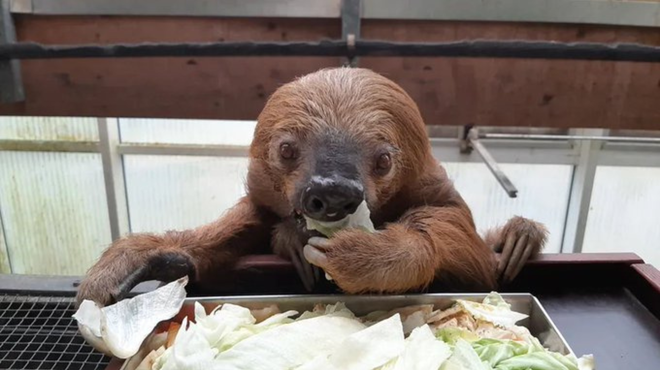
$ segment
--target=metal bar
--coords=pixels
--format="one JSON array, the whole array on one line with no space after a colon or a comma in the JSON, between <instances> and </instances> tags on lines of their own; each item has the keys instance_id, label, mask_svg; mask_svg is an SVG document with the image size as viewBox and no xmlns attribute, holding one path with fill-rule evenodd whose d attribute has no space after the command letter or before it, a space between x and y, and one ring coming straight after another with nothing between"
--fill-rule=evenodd
<instances>
[{"instance_id":1,"label":"metal bar","mask_svg":"<svg viewBox=\"0 0 660 370\"><path fill-rule=\"evenodd\" d=\"M396 19L419 20L464 21L555 23L597 24L656 27L660 25L660 3L653 1L613 1L591 0L439 0L418 1L381 0L364 0L364 19Z\"/></svg>"},{"instance_id":2,"label":"metal bar","mask_svg":"<svg viewBox=\"0 0 660 370\"><path fill-rule=\"evenodd\" d=\"M574 146L567 141L515 140L493 139L488 141L488 150L497 158L499 163L551 164L577 165L579 157L579 146ZM120 154L141 155L175 155L198 156L240 157L248 157L249 146L178 144L125 143L119 143L117 150ZM609 143L602 148L599 164L613 166L660 167L660 146L652 144ZM15 151L33 151L99 153L99 144L95 142L4 140L0 140L0 150ZM444 162L481 163L480 157L458 153L461 141L457 139L430 138L433 156Z\"/></svg>"},{"instance_id":3,"label":"metal bar","mask_svg":"<svg viewBox=\"0 0 660 370\"><path fill-rule=\"evenodd\" d=\"M340 10L340 0L289 0L283 1L261 0L242 1L238 0L143 0L137 1L131 0L12 0L12 12L39 15L77 15L154 16L186 16L209 17L241 17L304 18L339 18Z\"/></svg>"},{"instance_id":4,"label":"metal bar","mask_svg":"<svg viewBox=\"0 0 660 370\"><path fill-rule=\"evenodd\" d=\"M601 24L656 27L660 25L660 4L653 1L551 0L490 0L486 2L479 0L432 0L408 2L396 0L364 0L363 19L393 19L416 20L510 22ZM101 15L230 17L339 18L341 0L289 0L285 1L255 0L251 1L223 0L210 1L206 0L141 0L137 2L132 0L13 0L11 10L15 13L42 15Z\"/></svg>"},{"instance_id":5,"label":"metal bar","mask_svg":"<svg viewBox=\"0 0 660 370\"><path fill-rule=\"evenodd\" d=\"M362 0L342 0L341 14L342 26L342 39L347 42L348 47L347 66L356 67L358 62L357 57L353 54L355 43L360 37L361 20Z\"/></svg>"},{"instance_id":6,"label":"metal bar","mask_svg":"<svg viewBox=\"0 0 660 370\"><path fill-rule=\"evenodd\" d=\"M34 295L43 294L71 296L75 295L78 287L83 276L53 276L16 274L14 275L4 275L0 274L0 293L21 294L29 294ZM139 284L132 290L132 293L141 293L150 291L155 289L161 283L152 281Z\"/></svg>"},{"instance_id":7,"label":"metal bar","mask_svg":"<svg viewBox=\"0 0 660 370\"><path fill-rule=\"evenodd\" d=\"M4 230L4 227L2 213L2 206L0 203L0 274L10 274L12 271L11 264L6 237Z\"/></svg>"},{"instance_id":8,"label":"metal bar","mask_svg":"<svg viewBox=\"0 0 660 370\"><path fill-rule=\"evenodd\" d=\"M206 156L233 157L247 157L249 153L249 146L212 145L160 144L159 145L136 143L120 143L117 148L118 153L125 155L161 155Z\"/></svg>"},{"instance_id":9,"label":"metal bar","mask_svg":"<svg viewBox=\"0 0 660 370\"><path fill-rule=\"evenodd\" d=\"M481 143L478 139L470 140L470 142L473 147L482 158L485 163L489 169L503 188L506 191L510 198L516 198L518 191L503 171L502 171L497 163L485 147Z\"/></svg>"},{"instance_id":10,"label":"metal bar","mask_svg":"<svg viewBox=\"0 0 660 370\"><path fill-rule=\"evenodd\" d=\"M506 139L511 140L515 139L530 140L542 140L546 141L551 140L584 140L597 141L643 143L655 143L660 144L660 138L638 137L623 137L601 136L571 135L545 135L523 134L510 134L488 133L480 134L480 139Z\"/></svg>"},{"instance_id":11,"label":"metal bar","mask_svg":"<svg viewBox=\"0 0 660 370\"><path fill-rule=\"evenodd\" d=\"M10 60L0 58L0 103L15 103L24 101L25 97L21 74L20 61L9 59ZM10 11L10 4L9 0L0 0L0 46L12 44L16 42L16 35Z\"/></svg>"},{"instance_id":12,"label":"metal bar","mask_svg":"<svg viewBox=\"0 0 660 370\"><path fill-rule=\"evenodd\" d=\"M599 163L599 156L602 143L597 141L588 140L579 142L579 149L580 155L578 163L574 168L567 210L561 251L564 253L580 253L582 249L594 182L596 170ZM592 130L579 130L594 136L601 136L606 134L605 130Z\"/></svg>"},{"instance_id":13,"label":"metal bar","mask_svg":"<svg viewBox=\"0 0 660 370\"><path fill-rule=\"evenodd\" d=\"M0 151L18 151L41 152L67 152L90 153L99 152L99 142L79 141L43 141L21 140L6 140L0 139Z\"/></svg>"},{"instance_id":14,"label":"metal bar","mask_svg":"<svg viewBox=\"0 0 660 370\"><path fill-rule=\"evenodd\" d=\"M108 209L112 241L116 240L130 231L129 215L124 175L123 158L116 148L120 142L119 124L117 119L111 119L99 118L98 124L100 143L100 149L102 160Z\"/></svg>"},{"instance_id":15,"label":"metal bar","mask_svg":"<svg viewBox=\"0 0 660 370\"><path fill-rule=\"evenodd\" d=\"M340 57L349 55L379 57L462 57L485 58L511 58L565 60L586 60L648 62L660 62L660 47L627 43L606 44L577 42L573 43L565 43L546 41L504 40L475 40L434 43L415 43L362 40L356 40L354 50L349 51L349 44L343 40L325 40L317 42L232 42L210 43L183 43L179 44L161 43L126 44L106 45L45 45L27 42L8 45L0 45L0 59L48 59L71 58L197 57L260 56L336 56Z\"/></svg>"}]
</instances>

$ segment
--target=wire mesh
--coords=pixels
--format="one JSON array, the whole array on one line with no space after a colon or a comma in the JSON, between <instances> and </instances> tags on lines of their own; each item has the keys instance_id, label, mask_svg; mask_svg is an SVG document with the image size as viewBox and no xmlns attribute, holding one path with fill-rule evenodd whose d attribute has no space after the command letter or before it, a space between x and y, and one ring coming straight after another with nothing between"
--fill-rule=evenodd
<instances>
[{"instance_id":1,"label":"wire mesh","mask_svg":"<svg viewBox=\"0 0 660 370\"><path fill-rule=\"evenodd\" d=\"M88 370L105 369L110 362L110 358L97 351L85 342L84 338L79 334L76 323L72 316L75 312L74 302L73 298L65 297L43 296L9 295L0 293L0 369L5 370L34 369L47 370L72 369Z\"/></svg>"}]
</instances>

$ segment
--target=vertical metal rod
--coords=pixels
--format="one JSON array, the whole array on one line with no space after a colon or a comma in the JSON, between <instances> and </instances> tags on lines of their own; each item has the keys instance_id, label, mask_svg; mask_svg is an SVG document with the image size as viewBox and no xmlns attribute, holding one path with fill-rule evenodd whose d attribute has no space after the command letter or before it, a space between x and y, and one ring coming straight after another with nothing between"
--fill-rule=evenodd
<instances>
[{"instance_id":1,"label":"vertical metal rod","mask_svg":"<svg viewBox=\"0 0 660 370\"><path fill-rule=\"evenodd\" d=\"M100 143L99 146L102 158L103 169L112 241L116 240L130 231L130 227L126 187L124 176L123 158L117 149L120 142L119 123L117 119L103 118L98 118L98 127Z\"/></svg>"},{"instance_id":2,"label":"vertical metal rod","mask_svg":"<svg viewBox=\"0 0 660 370\"><path fill-rule=\"evenodd\" d=\"M6 237L4 230L4 226L2 216L2 210L0 204L0 273L5 273L7 274L12 273L11 263L8 248Z\"/></svg>"},{"instance_id":3,"label":"vertical metal rod","mask_svg":"<svg viewBox=\"0 0 660 370\"><path fill-rule=\"evenodd\" d=\"M24 101L25 97L22 80L20 64L20 60L0 60L0 103L15 103ZM0 44L6 44L16 42L16 34L10 10L10 0L0 0Z\"/></svg>"},{"instance_id":4,"label":"vertical metal rod","mask_svg":"<svg viewBox=\"0 0 660 370\"><path fill-rule=\"evenodd\" d=\"M598 159L602 146L602 141L586 140L577 143L579 150L579 157L577 165L574 167L568 204L561 250L562 253L578 253L582 252L583 245L590 205L596 171L598 164ZM597 135L601 136L606 134L606 130L594 129L586 129L584 130L579 130L581 134L588 135Z\"/></svg>"},{"instance_id":5,"label":"vertical metal rod","mask_svg":"<svg viewBox=\"0 0 660 370\"><path fill-rule=\"evenodd\" d=\"M342 38L348 42L349 48L349 56L351 53L351 46L355 47L355 43L360 37L362 5L362 0L342 0L341 7L342 33ZM355 67L357 66L357 57L351 55L346 62L346 66Z\"/></svg>"},{"instance_id":6,"label":"vertical metal rod","mask_svg":"<svg viewBox=\"0 0 660 370\"><path fill-rule=\"evenodd\" d=\"M473 147L482 158L487 166L496 178L505 191L506 191L510 198L517 198L517 189L512 183L506 175L500 168L498 164L487 150L481 143L479 140L470 140L470 142Z\"/></svg>"}]
</instances>

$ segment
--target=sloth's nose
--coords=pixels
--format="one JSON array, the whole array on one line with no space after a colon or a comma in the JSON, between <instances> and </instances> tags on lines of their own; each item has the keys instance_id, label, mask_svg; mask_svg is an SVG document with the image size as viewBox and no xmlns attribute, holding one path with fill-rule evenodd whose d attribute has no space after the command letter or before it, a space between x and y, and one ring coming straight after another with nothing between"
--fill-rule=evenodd
<instances>
[{"instance_id":1,"label":"sloth's nose","mask_svg":"<svg viewBox=\"0 0 660 370\"><path fill-rule=\"evenodd\" d=\"M323 221L335 221L340 220L355 212L359 205L364 199L364 192L363 187L358 181L350 180L343 178L317 178L312 179L309 186L303 194L302 202L304 211L307 216L316 220Z\"/></svg>"}]
</instances>

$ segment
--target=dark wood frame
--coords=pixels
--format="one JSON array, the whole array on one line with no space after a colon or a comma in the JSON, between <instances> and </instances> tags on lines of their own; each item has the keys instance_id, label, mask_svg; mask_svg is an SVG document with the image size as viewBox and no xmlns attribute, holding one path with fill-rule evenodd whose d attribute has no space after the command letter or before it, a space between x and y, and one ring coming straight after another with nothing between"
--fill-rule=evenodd
<instances>
[{"instance_id":1,"label":"dark wood frame","mask_svg":"<svg viewBox=\"0 0 660 370\"><path fill-rule=\"evenodd\" d=\"M366 58L360 58L359 65L384 74L402 85L419 105L428 125L462 125L572 128L587 127L618 129L657 130L660 115L660 63L651 63L455 58ZM342 65L342 58L326 57L297 58L293 57L231 58L186 58L22 60L22 72L27 101L17 104L0 104L0 115L135 117L217 119L255 119L269 96L277 87L299 76L322 68ZM278 41L313 41L342 38L340 19L147 17L44 16L15 15L17 40L50 44L101 44L155 42ZM364 19L360 36L365 39L410 42L441 42L468 39L513 39L600 42L629 42L660 46L660 35L655 28L596 25L383 20Z\"/></svg>"}]
</instances>

